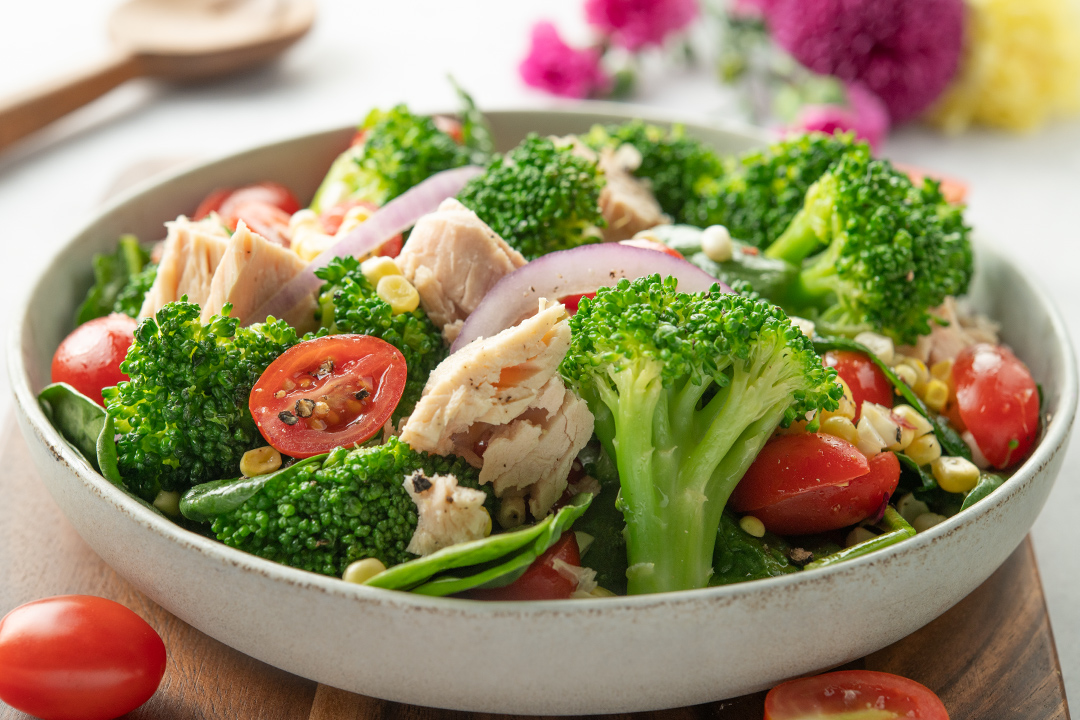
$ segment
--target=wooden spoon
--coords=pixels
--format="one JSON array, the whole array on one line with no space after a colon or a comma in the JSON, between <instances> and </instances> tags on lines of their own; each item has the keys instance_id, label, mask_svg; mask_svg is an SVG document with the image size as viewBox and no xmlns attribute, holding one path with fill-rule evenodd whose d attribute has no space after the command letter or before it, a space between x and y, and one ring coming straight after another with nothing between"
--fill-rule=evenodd
<instances>
[{"instance_id":1,"label":"wooden spoon","mask_svg":"<svg viewBox=\"0 0 1080 720\"><path fill-rule=\"evenodd\" d=\"M146 76L181 82L197 81L252 67L272 59L305 34L311 27L315 13L315 0L130 0L113 11L108 27L116 51L109 59L66 78L0 102L0 150L100 96L129 79Z\"/></svg>"}]
</instances>

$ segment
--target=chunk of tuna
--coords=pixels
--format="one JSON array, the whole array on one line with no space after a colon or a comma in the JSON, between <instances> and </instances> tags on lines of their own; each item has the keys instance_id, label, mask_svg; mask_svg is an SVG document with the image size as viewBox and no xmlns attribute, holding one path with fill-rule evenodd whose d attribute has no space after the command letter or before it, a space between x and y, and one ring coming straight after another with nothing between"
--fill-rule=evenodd
<instances>
[{"instance_id":1,"label":"chunk of tuna","mask_svg":"<svg viewBox=\"0 0 1080 720\"><path fill-rule=\"evenodd\" d=\"M471 211L451 197L441 204L438 211L425 216L418 221L396 261L402 273L418 290L421 305L433 322L442 328L447 342L455 340L463 321L473 312L487 293L501 278L525 264L526 260Z\"/></svg>"},{"instance_id":2,"label":"chunk of tuna","mask_svg":"<svg viewBox=\"0 0 1080 720\"><path fill-rule=\"evenodd\" d=\"M491 518L484 506L486 495L483 491L459 485L455 475L435 475L429 478L419 470L404 478L404 487L416 505L418 514L418 523L406 551L423 557L445 547L486 537L490 533L492 526Z\"/></svg>"},{"instance_id":3,"label":"chunk of tuna","mask_svg":"<svg viewBox=\"0 0 1080 720\"><path fill-rule=\"evenodd\" d=\"M145 297L139 316L143 318L152 316L166 304L177 301L186 295L189 302L203 305L209 295L212 278L225 252L229 238L228 232L215 220L194 222L181 215L176 221L165 223L168 230L155 280Z\"/></svg>"}]
</instances>

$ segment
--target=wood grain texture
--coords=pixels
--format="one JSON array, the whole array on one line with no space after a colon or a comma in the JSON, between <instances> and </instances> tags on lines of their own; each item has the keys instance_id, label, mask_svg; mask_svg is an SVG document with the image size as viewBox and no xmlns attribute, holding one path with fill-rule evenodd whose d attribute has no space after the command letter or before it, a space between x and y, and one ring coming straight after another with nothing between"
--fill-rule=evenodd
<instances>
[{"instance_id":1,"label":"wood grain texture","mask_svg":"<svg viewBox=\"0 0 1080 720\"><path fill-rule=\"evenodd\" d=\"M40 483L21 436L9 417L0 452L0 616L21 603L47 596L70 593L91 594L111 598L132 608L161 634L168 650L168 664L161 688L148 703L126 717L141 720L189 720L251 718L267 720L490 720L499 716L423 708L367 698L299 678L245 656L193 629L145 597L108 567L77 535ZM1069 714L1047 612L1030 541L1026 540L990 579L948 613L914 634L845 668L863 668L896 673L922 682L940 695L954 720L1068 720ZM660 712L607 717L630 720L761 720L764 692L736 699ZM0 720L28 720L29 716L0 704Z\"/></svg>"}]
</instances>

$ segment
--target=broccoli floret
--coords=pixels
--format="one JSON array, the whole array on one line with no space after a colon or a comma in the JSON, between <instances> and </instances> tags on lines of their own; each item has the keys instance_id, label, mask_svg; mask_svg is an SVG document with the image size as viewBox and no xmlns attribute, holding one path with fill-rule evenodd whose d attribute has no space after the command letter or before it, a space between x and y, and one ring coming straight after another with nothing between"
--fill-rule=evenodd
<instances>
[{"instance_id":1,"label":"broccoli floret","mask_svg":"<svg viewBox=\"0 0 1080 720\"><path fill-rule=\"evenodd\" d=\"M75 323L78 325L113 312L122 312L135 317L141 307L142 297L152 281L145 283L144 268L155 268L152 272L156 274L156 266L148 265L149 251L141 246L134 235L125 235L120 237L116 253L98 253L93 256L92 263L95 283L89 290L85 299L76 312ZM134 312L128 311L133 306Z\"/></svg>"},{"instance_id":2,"label":"broccoli floret","mask_svg":"<svg viewBox=\"0 0 1080 720\"><path fill-rule=\"evenodd\" d=\"M774 429L818 408L834 409L842 393L832 368L824 368L810 341L779 308L749 297L722 293L716 285L710 293L686 294L676 292L676 280L655 275L600 289L594 299L584 299L570 322L571 344L559 372L584 397L595 416L595 433L616 462L620 484L620 504L627 524L628 590L631 594L701 588L709 583L719 523L728 497Z\"/></svg>"},{"instance_id":3,"label":"broccoli floret","mask_svg":"<svg viewBox=\"0 0 1080 720\"><path fill-rule=\"evenodd\" d=\"M264 324L240 328L237 319L215 315L206 325L201 322L199 305L182 301L167 304L152 318L145 319L135 330L134 340L120 369L131 379L103 391L108 412L114 418L119 469L130 491L152 502L160 489L182 492L192 485L233 475L244 452L264 443L248 410L248 398L252 387L272 360L298 342L297 334L287 323L270 319ZM232 306L226 305L222 311L226 316Z\"/></svg>"},{"instance_id":4,"label":"broccoli floret","mask_svg":"<svg viewBox=\"0 0 1080 720\"><path fill-rule=\"evenodd\" d=\"M687 218L686 222L703 227L713 224L725 225L733 237L764 249L782 233L802 207L805 195L812 184L856 146L866 148L865 144L855 145L850 135L811 133L791 137L766 148L746 153L731 165L729 172L716 187L716 192L703 198L695 217Z\"/></svg>"},{"instance_id":5,"label":"broccoli floret","mask_svg":"<svg viewBox=\"0 0 1080 720\"><path fill-rule=\"evenodd\" d=\"M279 474L236 509L215 518L211 529L220 542L273 561L322 574L340 576L351 562L368 557L376 557L388 567L414 558L406 549L418 523L416 506L403 485L404 478L419 469L427 475L454 474L462 486L478 488L478 471L459 458L434 456L414 450L393 436L383 445L355 450L339 448L331 452L323 463L299 467L296 472Z\"/></svg>"},{"instance_id":6,"label":"broccoli floret","mask_svg":"<svg viewBox=\"0 0 1080 720\"><path fill-rule=\"evenodd\" d=\"M572 147L531 133L521 144L504 155L496 157L482 174L472 179L457 197L497 233L527 258L532 259L553 251L566 249L597 240L594 229L605 225L599 206L599 196L604 183L604 177L594 162L574 154Z\"/></svg>"},{"instance_id":7,"label":"broccoli floret","mask_svg":"<svg viewBox=\"0 0 1080 720\"><path fill-rule=\"evenodd\" d=\"M475 150L457 142L453 137L439 129L433 117L414 114L402 103L387 111L378 109L372 110L358 129L359 140L337 158L314 196L311 207L316 212L321 212L338 203L350 200L364 200L381 206L438 172L468 164L474 160Z\"/></svg>"},{"instance_id":8,"label":"broccoli floret","mask_svg":"<svg viewBox=\"0 0 1080 720\"><path fill-rule=\"evenodd\" d=\"M682 125L674 125L670 130L638 120L634 120L621 125L595 126L582 139L594 149L630 144L641 154L641 164L634 174L649 181L652 192L663 210L677 223L700 224L708 197L716 192L717 184L725 172L723 161L715 151L703 143L686 135Z\"/></svg>"},{"instance_id":9,"label":"broccoli floret","mask_svg":"<svg viewBox=\"0 0 1080 720\"><path fill-rule=\"evenodd\" d=\"M946 202L936 182L928 178L920 189L886 160L874 160L863 144L855 148L808 190L803 208L776 242L766 250L766 256L798 264L808 258L792 286L787 289L783 305L791 312L813 318L825 333L853 336L864 329L886 333L899 343L910 344L931 331L928 309L938 306L947 296L965 293L973 272L973 255L961 208Z\"/></svg>"},{"instance_id":10,"label":"broccoli floret","mask_svg":"<svg viewBox=\"0 0 1080 720\"><path fill-rule=\"evenodd\" d=\"M405 390L394 414L395 420L410 413L418 400L429 375L446 356L446 349L440 331L420 307L408 313L393 314L390 305L376 294L375 290L361 272L359 261L351 257L333 259L328 265L315 272L324 281L319 298L321 326L331 334L350 333L369 335L380 338L396 347L406 359L407 377Z\"/></svg>"}]
</instances>

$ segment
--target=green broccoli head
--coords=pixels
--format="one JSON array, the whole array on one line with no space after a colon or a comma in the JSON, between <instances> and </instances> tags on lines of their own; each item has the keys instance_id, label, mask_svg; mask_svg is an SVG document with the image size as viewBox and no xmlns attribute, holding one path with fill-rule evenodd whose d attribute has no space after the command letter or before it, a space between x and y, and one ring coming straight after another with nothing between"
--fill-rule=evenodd
<instances>
[{"instance_id":1,"label":"green broccoli head","mask_svg":"<svg viewBox=\"0 0 1080 720\"><path fill-rule=\"evenodd\" d=\"M273 561L322 574L340 576L352 561L369 557L377 558L388 567L414 558L406 549L418 524L416 506L403 485L404 478L419 469L427 475L453 474L463 486L478 488L478 471L459 458L434 456L414 450L393 436L384 445L352 450L339 448L331 452L322 463L299 466L296 472L280 472L242 505L213 519L212 530L220 542Z\"/></svg>"},{"instance_id":2,"label":"green broccoli head","mask_svg":"<svg viewBox=\"0 0 1080 720\"><path fill-rule=\"evenodd\" d=\"M393 314L390 305L376 294L375 290L361 272L359 261L351 257L333 259L328 265L315 272L324 281L319 298L321 326L331 334L344 333L362 334L377 337L395 346L404 356L408 370L405 389L394 415L395 419L411 413L431 372L446 356L446 348L440 331L420 308L407 313Z\"/></svg>"},{"instance_id":3,"label":"green broccoli head","mask_svg":"<svg viewBox=\"0 0 1080 720\"><path fill-rule=\"evenodd\" d=\"M675 125L669 130L636 119L621 125L604 126L596 125L582 139L595 150L629 144L641 154L641 164L634 174L649 181L653 193L661 207L677 223L701 224L702 218L707 216L708 198L716 191L718 182L725 172L723 161L714 150L703 143L686 135L682 125Z\"/></svg>"},{"instance_id":4,"label":"green broccoli head","mask_svg":"<svg viewBox=\"0 0 1080 720\"><path fill-rule=\"evenodd\" d=\"M750 151L731 164L730 171L716 187L716 192L705 197L697 209L697 216L686 221L703 227L712 224L724 224L733 237L764 249L781 234L801 208L808 189L831 167L856 147L866 148L865 143L855 144L851 135L810 133L793 136L761 150Z\"/></svg>"},{"instance_id":5,"label":"green broccoli head","mask_svg":"<svg viewBox=\"0 0 1080 720\"><path fill-rule=\"evenodd\" d=\"M814 318L826 333L852 336L867 329L886 333L899 343L914 343L920 335L930 333L930 309L940 304L947 296L965 293L973 272L973 257L962 208L946 203L935 180L927 180L920 189L886 160L873 160L866 146L858 146L809 189L802 209L774 245L768 248L765 255L805 265L783 304L793 312Z\"/></svg>"},{"instance_id":6,"label":"green broccoli head","mask_svg":"<svg viewBox=\"0 0 1080 720\"><path fill-rule=\"evenodd\" d=\"M457 197L497 233L527 258L532 259L551 252L570 248L597 240L594 229L605 225L599 207L599 196L605 180L594 162L574 154L572 147L532 133L517 147L493 160L482 174L472 179Z\"/></svg>"},{"instance_id":7,"label":"green broccoli head","mask_svg":"<svg viewBox=\"0 0 1080 720\"><path fill-rule=\"evenodd\" d=\"M570 322L571 344L559 372L586 400L595 417L596 434L617 465L620 482L620 500L627 527L629 593L658 592L703 587L708 584L721 514L730 494L774 429L818 408L835 409L842 392L832 368L824 368L811 343L779 308L751 297L722 293L717 286L710 293L684 294L676 291L676 279L652 276L600 289L594 299L584 299Z\"/></svg>"},{"instance_id":8,"label":"green broccoli head","mask_svg":"<svg viewBox=\"0 0 1080 720\"><path fill-rule=\"evenodd\" d=\"M363 138L337 158L314 196L311 207L316 212L321 212L342 201L364 200L381 206L438 172L468 164L473 160L474 150L460 144L451 136L438 128L433 117L414 114L402 103L389 110L372 109L357 131Z\"/></svg>"},{"instance_id":9,"label":"green broccoli head","mask_svg":"<svg viewBox=\"0 0 1080 720\"><path fill-rule=\"evenodd\" d=\"M107 410L115 420L118 466L129 490L152 502L160 489L182 492L192 485L236 474L240 458L247 451L264 443L248 410L248 397L255 382L270 363L299 339L287 323L270 319L264 324L240 328L237 319L215 315L207 325L200 322L200 306L183 301L166 304L154 317L144 320L136 329L133 342L120 369L131 379L103 391ZM231 307L226 305L222 312L227 315Z\"/></svg>"}]
</instances>

